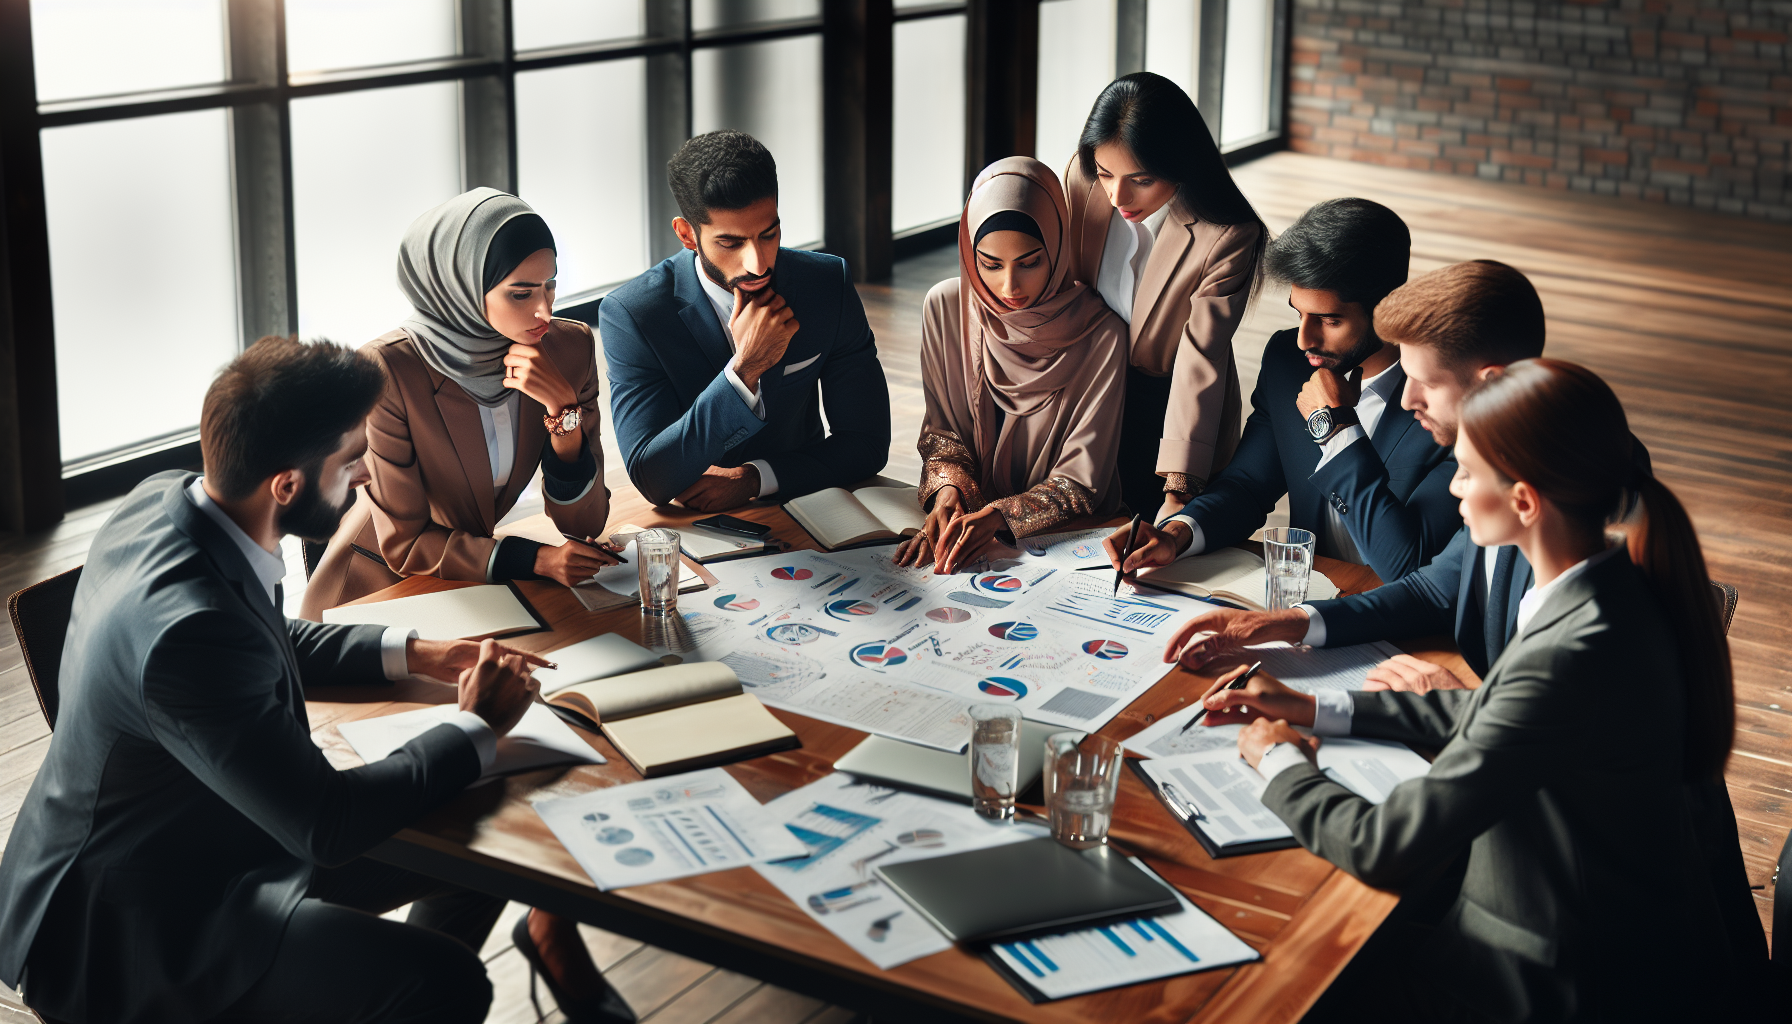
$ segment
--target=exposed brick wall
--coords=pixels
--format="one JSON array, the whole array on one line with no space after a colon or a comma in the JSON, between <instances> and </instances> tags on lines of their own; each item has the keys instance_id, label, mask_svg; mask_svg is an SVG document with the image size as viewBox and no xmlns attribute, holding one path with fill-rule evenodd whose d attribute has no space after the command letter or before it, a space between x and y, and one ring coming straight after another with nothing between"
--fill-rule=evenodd
<instances>
[{"instance_id":1,"label":"exposed brick wall","mask_svg":"<svg viewBox=\"0 0 1792 1024\"><path fill-rule=\"evenodd\" d=\"M1299 151L1376 163L1711 208L1773 220L1792 220L1788 149L1792 141L1792 3L1785 0L1579 0L1570 3L1499 0L1294 0L1290 144Z\"/></svg>"}]
</instances>

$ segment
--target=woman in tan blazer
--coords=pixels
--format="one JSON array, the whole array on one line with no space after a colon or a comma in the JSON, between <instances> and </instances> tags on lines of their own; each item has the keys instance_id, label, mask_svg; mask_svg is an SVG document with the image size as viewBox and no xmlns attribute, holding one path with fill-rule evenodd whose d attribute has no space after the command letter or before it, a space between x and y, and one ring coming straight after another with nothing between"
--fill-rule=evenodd
<instances>
[{"instance_id":1,"label":"woman in tan blazer","mask_svg":"<svg viewBox=\"0 0 1792 1024\"><path fill-rule=\"evenodd\" d=\"M1130 355L1119 460L1122 494L1133 511L1161 521L1201 491L1230 458L1240 435L1242 402L1231 343L1255 287L1268 232L1234 182L1194 103L1176 84L1143 71L1117 79L1098 97L1064 178L1075 257L1074 277L1094 288L1129 327Z\"/></svg>"},{"instance_id":2,"label":"woman in tan blazer","mask_svg":"<svg viewBox=\"0 0 1792 1024\"><path fill-rule=\"evenodd\" d=\"M479 582L546 578L571 586L617 558L605 548L575 541L552 547L516 537L493 539L493 530L541 467L546 512L569 538L601 535L609 512L598 433L598 378L592 332L585 323L552 317L556 249L545 223L519 198L481 187L420 216L407 233L399 257L400 284L415 308L414 316L367 347L386 370L388 387L368 420L370 481L329 544L304 593L302 616L316 620L324 609L367 595L412 574Z\"/></svg>"}]
</instances>

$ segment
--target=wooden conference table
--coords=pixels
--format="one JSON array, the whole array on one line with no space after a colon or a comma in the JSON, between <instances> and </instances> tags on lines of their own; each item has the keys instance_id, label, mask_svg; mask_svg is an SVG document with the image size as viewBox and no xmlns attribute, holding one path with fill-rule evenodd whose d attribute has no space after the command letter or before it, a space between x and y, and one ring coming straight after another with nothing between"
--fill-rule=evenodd
<instances>
[{"instance_id":1,"label":"wooden conference table","mask_svg":"<svg viewBox=\"0 0 1792 1024\"><path fill-rule=\"evenodd\" d=\"M1122 772L1111 837L1263 954L1261 962L1165 979L1033 1006L981 960L957 947L883 972L858 956L748 867L663 883L600 893L531 808L533 799L573 795L641 779L600 734L579 731L609 763L520 774L469 791L373 850L377 859L534 906L888 1021L1213 1022L1291 1022L1299 1019L1396 904L1396 895L1369 887L1300 848L1217 860L1211 858L1131 772ZM737 763L727 768L762 803L831 773L833 763L867 735L856 730L774 710L801 737L801 748ZM415 680L386 689L313 690L308 707L314 738L338 768L361 763L333 725L453 700L451 688ZM552 582L518 584L553 628L502 642L541 653L610 631L641 642L642 618L635 608L589 613L569 590ZM1199 696L1216 674L1177 668L1099 731L1121 740ZM631 491L617 493L611 523L684 527L699 514L650 506ZM783 510L769 505L736 513L772 526L776 538L797 549L816 545ZM1347 594L1379 584L1368 568L1321 558L1316 565ZM363 600L376 601L468 585L415 576ZM1402 646L1473 679L1447 640ZM688 603L705 600L701 592L681 598Z\"/></svg>"}]
</instances>

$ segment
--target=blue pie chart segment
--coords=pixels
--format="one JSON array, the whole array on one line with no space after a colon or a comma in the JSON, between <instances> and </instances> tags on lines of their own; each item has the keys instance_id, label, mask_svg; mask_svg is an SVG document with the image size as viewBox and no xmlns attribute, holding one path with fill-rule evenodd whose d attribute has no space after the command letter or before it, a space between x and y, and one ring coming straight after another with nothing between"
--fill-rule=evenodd
<instances>
[{"instance_id":1,"label":"blue pie chart segment","mask_svg":"<svg viewBox=\"0 0 1792 1024\"><path fill-rule=\"evenodd\" d=\"M1030 623L1014 621L996 623L988 628L988 632L995 637L1012 641L1030 641L1036 639L1038 635L1037 627Z\"/></svg>"},{"instance_id":2,"label":"blue pie chart segment","mask_svg":"<svg viewBox=\"0 0 1792 1024\"><path fill-rule=\"evenodd\" d=\"M798 581L810 579L813 574L811 569L787 566L774 569L771 574L774 578L789 581Z\"/></svg>"},{"instance_id":3,"label":"blue pie chart segment","mask_svg":"<svg viewBox=\"0 0 1792 1024\"><path fill-rule=\"evenodd\" d=\"M1014 699L1024 698L1028 692L1027 684L1020 680L1006 677L990 677L979 681L977 685L979 690L986 695L999 698Z\"/></svg>"},{"instance_id":4,"label":"blue pie chart segment","mask_svg":"<svg viewBox=\"0 0 1792 1024\"><path fill-rule=\"evenodd\" d=\"M870 601L858 599L843 599L830 602L825 606L827 614L837 619L848 620L855 617L872 615L878 610L878 606Z\"/></svg>"},{"instance_id":5,"label":"blue pie chart segment","mask_svg":"<svg viewBox=\"0 0 1792 1024\"><path fill-rule=\"evenodd\" d=\"M888 668L903 664L908 658L906 652L895 646L881 642L875 642L859 645L851 650L850 658L857 666L873 668Z\"/></svg>"},{"instance_id":6,"label":"blue pie chart segment","mask_svg":"<svg viewBox=\"0 0 1792 1024\"><path fill-rule=\"evenodd\" d=\"M978 578L975 585L984 590L994 593L1006 595L1012 595L1018 593L1022 588L1023 584L1021 580L1014 576L1002 574L990 574Z\"/></svg>"},{"instance_id":7,"label":"blue pie chart segment","mask_svg":"<svg viewBox=\"0 0 1792 1024\"><path fill-rule=\"evenodd\" d=\"M734 594L727 594L719 597L714 601L716 607L726 610L745 611L757 609L759 605L759 600Z\"/></svg>"},{"instance_id":8,"label":"blue pie chart segment","mask_svg":"<svg viewBox=\"0 0 1792 1024\"><path fill-rule=\"evenodd\" d=\"M1128 653L1128 648L1120 642L1109 640L1092 640L1082 644L1082 650L1086 653L1102 660L1118 660L1125 657Z\"/></svg>"}]
</instances>

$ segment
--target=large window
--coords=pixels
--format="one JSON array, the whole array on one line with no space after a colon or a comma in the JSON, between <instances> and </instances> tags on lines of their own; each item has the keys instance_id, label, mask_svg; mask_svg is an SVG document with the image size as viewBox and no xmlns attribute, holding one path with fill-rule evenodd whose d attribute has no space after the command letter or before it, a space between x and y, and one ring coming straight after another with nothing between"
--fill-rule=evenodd
<instances>
[{"instance_id":1,"label":"large window","mask_svg":"<svg viewBox=\"0 0 1792 1024\"><path fill-rule=\"evenodd\" d=\"M965 82L964 68L967 20L963 13L898 21L894 27L893 50L892 229L899 233L957 218L964 200Z\"/></svg>"}]
</instances>

